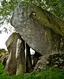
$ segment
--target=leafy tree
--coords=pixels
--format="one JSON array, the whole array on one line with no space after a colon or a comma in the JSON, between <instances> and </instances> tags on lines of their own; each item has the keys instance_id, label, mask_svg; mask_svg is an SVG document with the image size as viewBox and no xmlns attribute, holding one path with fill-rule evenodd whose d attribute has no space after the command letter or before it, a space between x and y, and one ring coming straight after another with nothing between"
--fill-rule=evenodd
<instances>
[{"instance_id":1,"label":"leafy tree","mask_svg":"<svg viewBox=\"0 0 64 79\"><path fill-rule=\"evenodd\" d=\"M29 3L30 4L34 4L40 7L42 7L42 8L47 10L51 12L55 15L61 18L62 19L64 19L64 0L3 0L2 2L1 0L0 14L1 17L0 18L1 22L0 20L0 23L3 23L5 19L6 20L9 22L10 17L8 16L12 16L11 15L15 7L20 3L25 4L25 5Z\"/></svg>"},{"instance_id":2,"label":"leafy tree","mask_svg":"<svg viewBox=\"0 0 64 79\"><path fill-rule=\"evenodd\" d=\"M0 22L1 24L6 20L9 22L10 17L13 10L16 6L18 4L17 0L13 0L7 1L8 0L3 0L2 2L1 0L0 13Z\"/></svg>"},{"instance_id":3,"label":"leafy tree","mask_svg":"<svg viewBox=\"0 0 64 79\"><path fill-rule=\"evenodd\" d=\"M62 19L64 19L64 0L46 0L47 8L50 8L50 11L54 13L54 14Z\"/></svg>"}]
</instances>

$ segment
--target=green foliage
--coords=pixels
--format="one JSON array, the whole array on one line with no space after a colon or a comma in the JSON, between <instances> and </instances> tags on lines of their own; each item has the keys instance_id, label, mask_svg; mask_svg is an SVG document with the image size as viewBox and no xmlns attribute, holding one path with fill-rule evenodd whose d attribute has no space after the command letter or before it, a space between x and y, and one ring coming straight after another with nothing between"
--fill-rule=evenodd
<instances>
[{"instance_id":1,"label":"green foliage","mask_svg":"<svg viewBox=\"0 0 64 79\"><path fill-rule=\"evenodd\" d=\"M63 19L64 17L64 0L46 0L47 7L49 7L51 12L52 12L59 17Z\"/></svg>"},{"instance_id":2,"label":"green foliage","mask_svg":"<svg viewBox=\"0 0 64 79\"><path fill-rule=\"evenodd\" d=\"M7 59L8 55L8 52L4 49L0 49L0 63L3 62L4 59Z\"/></svg>"},{"instance_id":3,"label":"green foliage","mask_svg":"<svg viewBox=\"0 0 64 79\"><path fill-rule=\"evenodd\" d=\"M40 7L45 9L51 12L62 19L64 19L64 0L29 0L32 1L33 4L40 6Z\"/></svg>"},{"instance_id":4,"label":"green foliage","mask_svg":"<svg viewBox=\"0 0 64 79\"><path fill-rule=\"evenodd\" d=\"M10 14L13 10L19 3L26 4L28 3L37 5L45 9L50 11L59 17L63 19L64 17L64 0L10 0L9 2L6 0L4 0L1 2L2 6L0 9L0 15L5 16Z\"/></svg>"},{"instance_id":5,"label":"green foliage","mask_svg":"<svg viewBox=\"0 0 64 79\"><path fill-rule=\"evenodd\" d=\"M39 72L34 72L29 74L24 77L24 79L63 79L64 77L63 75L64 73L59 70L60 69L54 68L49 68L45 69Z\"/></svg>"},{"instance_id":6,"label":"green foliage","mask_svg":"<svg viewBox=\"0 0 64 79\"><path fill-rule=\"evenodd\" d=\"M2 63L0 63L0 75L4 73L4 67Z\"/></svg>"},{"instance_id":7,"label":"green foliage","mask_svg":"<svg viewBox=\"0 0 64 79\"><path fill-rule=\"evenodd\" d=\"M4 49L0 49L0 54L2 52L6 53L7 51Z\"/></svg>"},{"instance_id":8,"label":"green foliage","mask_svg":"<svg viewBox=\"0 0 64 79\"><path fill-rule=\"evenodd\" d=\"M19 75L8 76L4 74L4 68L2 64L0 64L0 78L3 79L64 79L64 72L57 68L48 68L41 70L43 71L38 72L34 72L25 74Z\"/></svg>"},{"instance_id":9,"label":"green foliage","mask_svg":"<svg viewBox=\"0 0 64 79\"><path fill-rule=\"evenodd\" d=\"M1 16L5 16L10 15L10 14L16 6L18 2L16 1L18 0L10 0L10 2L7 2L7 0L3 0L1 3L2 7L0 9L0 14Z\"/></svg>"},{"instance_id":10,"label":"green foliage","mask_svg":"<svg viewBox=\"0 0 64 79\"><path fill-rule=\"evenodd\" d=\"M8 16L11 16L13 11L16 7L18 4L23 4L28 6L31 5L35 4L36 5L46 10L50 11L50 12L64 20L64 0L9 0L11 1L6 0L2 0L1 3L2 6L0 8L0 17L1 15L0 20L1 20L0 24L3 24L5 20L8 22L10 22L10 18L12 18Z\"/></svg>"},{"instance_id":11,"label":"green foliage","mask_svg":"<svg viewBox=\"0 0 64 79\"><path fill-rule=\"evenodd\" d=\"M7 55L9 53L4 49L0 49L0 58L3 56Z\"/></svg>"}]
</instances>

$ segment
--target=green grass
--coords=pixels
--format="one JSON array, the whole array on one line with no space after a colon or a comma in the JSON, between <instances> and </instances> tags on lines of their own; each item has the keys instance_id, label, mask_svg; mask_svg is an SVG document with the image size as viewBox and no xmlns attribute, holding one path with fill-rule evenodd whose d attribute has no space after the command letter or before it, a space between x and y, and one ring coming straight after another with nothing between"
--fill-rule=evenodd
<instances>
[{"instance_id":1,"label":"green grass","mask_svg":"<svg viewBox=\"0 0 64 79\"><path fill-rule=\"evenodd\" d=\"M40 72L35 73L31 73L25 76L25 79L64 79L64 72L63 72L56 68L48 68L46 69L45 69Z\"/></svg>"},{"instance_id":2,"label":"green grass","mask_svg":"<svg viewBox=\"0 0 64 79\"><path fill-rule=\"evenodd\" d=\"M0 66L0 79L64 79L64 72L63 71L59 71L61 70L57 68L47 68L39 72L35 72L29 73L23 75L19 75L15 76L16 75L10 76L8 76L4 74L4 67L1 63Z\"/></svg>"},{"instance_id":3,"label":"green grass","mask_svg":"<svg viewBox=\"0 0 64 79\"><path fill-rule=\"evenodd\" d=\"M0 74L1 76L4 72L4 67L0 62Z\"/></svg>"}]
</instances>

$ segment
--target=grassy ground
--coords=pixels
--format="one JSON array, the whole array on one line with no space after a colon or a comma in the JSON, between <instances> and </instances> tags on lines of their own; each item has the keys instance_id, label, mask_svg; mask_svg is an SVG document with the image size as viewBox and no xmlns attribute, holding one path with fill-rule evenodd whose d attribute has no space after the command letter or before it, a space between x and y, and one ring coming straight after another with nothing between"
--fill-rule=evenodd
<instances>
[{"instance_id":1,"label":"grassy ground","mask_svg":"<svg viewBox=\"0 0 64 79\"><path fill-rule=\"evenodd\" d=\"M0 65L0 79L64 79L64 72L59 70L60 69L54 68L47 68L39 72L33 72L28 74L13 76L15 75L11 76L8 76L4 74L4 67L1 63Z\"/></svg>"}]
</instances>

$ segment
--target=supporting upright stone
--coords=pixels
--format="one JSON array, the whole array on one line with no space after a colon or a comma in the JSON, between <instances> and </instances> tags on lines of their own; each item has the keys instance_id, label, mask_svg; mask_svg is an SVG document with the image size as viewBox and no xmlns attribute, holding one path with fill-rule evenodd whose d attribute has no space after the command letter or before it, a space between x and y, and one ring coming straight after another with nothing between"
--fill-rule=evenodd
<instances>
[{"instance_id":1,"label":"supporting upright stone","mask_svg":"<svg viewBox=\"0 0 64 79\"><path fill-rule=\"evenodd\" d=\"M39 53L37 52L36 51L34 55L32 55L33 64L32 62L33 68L34 68L37 63L40 59L41 56L43 56Z\"/></svg>"},{"instance_id":2,"label":"supporting upright stone","mask_svg":"<svg viewBox=\"0 0 64 79\"><path fill-rule=\"evenodd\" d=\"M30 48L28 44L26 44L26 72L30 72L32 69L32 64L30 52Z\"/></svg>"},{"instance_id":3,"label":"supporting upright stone","mask_svg":"<svg viewBox=\"0 0 64 79\"><path fill-rule=\"evenodd\" d=\"M8 39L6 42L6 45L9 53L8 60L7 59L5 70L6 74L10 75L23 73L27 70L26 69L25 66L26 68L25 61L25 57L24 53L25 55L24 49L23 40L22 40L20 35L17 33L13 33Z\"/></svg>"},{"instance_id":4,"label":"supporting upright stone","mask_svg":"<svg viewBox=\"0 0 64 79\"><path fill-rule=\"evenodd\" d=\"M8 39L6 42L6 44L8 51L9 55L6 63L6 67L5 68L6 74L11 75L15 74L16 72L16 66L17 68L16 61L16 56L15 58L16 50L16 44L17 40L19 37L20 36L16 33L13 33Z\"/></svg>"},{"instance_id":5,"label":"supporting upright stone","mask_svg":"<svg viewBox=\"0 0 64 79\"><path fill-rule=\"evenodd\" d=\"M24 41L20 39L18 39L17 42L16 52L16 56L17 66L16 75L25 73L26 71L26 65L25 56L25 52L24 43L23 45Z\"/></svg>"}]
</instances>

